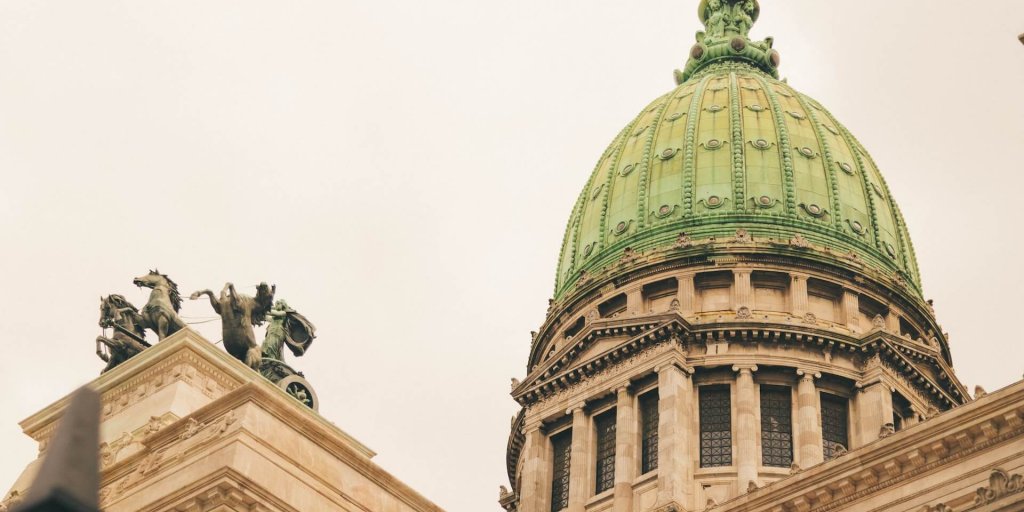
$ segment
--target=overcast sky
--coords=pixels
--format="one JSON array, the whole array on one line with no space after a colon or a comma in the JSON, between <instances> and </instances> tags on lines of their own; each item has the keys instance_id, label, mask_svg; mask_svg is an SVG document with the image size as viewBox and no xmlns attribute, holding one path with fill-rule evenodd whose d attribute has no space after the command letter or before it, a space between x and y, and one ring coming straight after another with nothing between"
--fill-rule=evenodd
<instances>
[{"instance_id":1,"label":"overcast sky","mask_svg":"<svg viewBox=\"0 0 1024 512\"><path fill-rule=\"evenodd\" d=\"M317 324L319 336L305 358L291 360L318 390L323 415L380 453L375 461L443 507L456 512L497 510L498 484L505 484L504 450L514 403L508 396L510 378L524 376L530 334L543 322L566 218L597 158L622 127L653 98L673 88L672 70L682 66L697 29L696 0L435 0L431 1L5 0L0 3L0 337L5 353L0 379L0 493L37 453L15 423L97 376L103 364L93 353L100 294L120 293L140 307L148 295L132 286L132 278L156 266L178 282L184 293L233 281L249 293L260 280L277 283L278 294ZM1021 294L1024 110L1024 2L1017 0L920 2L905 0L764 0L754 37L774 36L790 84L826 105L872 152L902 208L916 246L926 290L949 337L959 378L994 391L1024 374L1019 324L1024 301ZM208 303L186 302L182 313L194 322L212 318ZM218 321L194 326L213 341L221 339Z\"/></svg>"}]
</instances>

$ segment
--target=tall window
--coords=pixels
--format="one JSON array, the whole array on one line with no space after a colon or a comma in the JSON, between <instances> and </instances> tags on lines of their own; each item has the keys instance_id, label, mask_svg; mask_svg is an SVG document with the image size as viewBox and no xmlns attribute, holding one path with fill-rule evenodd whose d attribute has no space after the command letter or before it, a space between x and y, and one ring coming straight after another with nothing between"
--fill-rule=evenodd
<instances>
[{"instance_id":1,"label":"tall window","mask_svg":"<svg viewBox=\"0 0 1024 512\"><path fill-rule=\"evenodd\" d=\"M731 401L729 386L706 386L699 389L699 401L701 445L700 447L701 467L715 467L732 465Z\"/></svg>"},{"instance_id":2,"label":"tall window","mask_svg":"<svg viewBox=\"0 0 1024 512\"><path fill-rule=\"evenodd\" d=\"M659 396L656 390L642 395L639 400L641 419L641 437L642 447L641 473L644 474L658 468L658 434L659 412L658 408Z\"/></svg>"},{"instance_id":3,"label":"tall window","mask_svg":"<svg viewBox=\"0 0 1024 512\"><path fill-rule=\"evenodd\" d=\"M572 440L572 433L570 429L555 435L551 439L553 450L553 466L551 508L552 512L557 512L568 507L569 495L570 464L571 460L570 455Z\"/></svg>"},{"instance_id":4,"label":"tall window","mask_svg":"<svg viewBox=\"0 0 1024 512\"><path fill-rule=\"evenodd\" d=\"M825 460L831 460L848 449L848 404L846 399L832 395L821 393L821 400L822 427L824 456Z\"/></svg>"},{"instance_id":5,"label":"tall window","mask_svg":"<svg viewBox=\"0 0 1024 512\"><path fill-rule=\"evenodd\" d=\"M763 466L784 467L791 467L793 460L792 431L792 397L791 388L785 387L760 386L760 395L762 456Z\"/></svg>"},{"instance_id":6,"label":"tall window","mask_svg":"<svg viewBox=\"0 0 1024 512\"><path fill-rule=\"evenodd\" d=\"M594 417L597 434L596 446L597 450L596 471L596 493L600 493L612 488L614 485L615 463L616 433L616 412L614 409Z\"/></svg>"}]
</instances>

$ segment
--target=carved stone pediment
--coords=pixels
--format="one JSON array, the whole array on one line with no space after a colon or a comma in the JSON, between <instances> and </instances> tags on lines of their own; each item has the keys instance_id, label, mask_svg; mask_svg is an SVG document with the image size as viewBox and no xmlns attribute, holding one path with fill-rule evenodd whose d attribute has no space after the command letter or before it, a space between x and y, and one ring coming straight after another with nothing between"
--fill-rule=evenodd
<instances>
[{"instance_id":1,"label":"carved stone pediment","mask_svg":"<svg viewBox=\"0 0 1024 512\"><path fill-rule=\"evenodd\" d=\"M689 330L689 325L675 313L664 314L615 322L606 322L591 326L532 372L521 386L513 392L513 397L524 405L569 388L583 380L642 352L646 347L660 343Z\"/></svg>"}]
</instances>

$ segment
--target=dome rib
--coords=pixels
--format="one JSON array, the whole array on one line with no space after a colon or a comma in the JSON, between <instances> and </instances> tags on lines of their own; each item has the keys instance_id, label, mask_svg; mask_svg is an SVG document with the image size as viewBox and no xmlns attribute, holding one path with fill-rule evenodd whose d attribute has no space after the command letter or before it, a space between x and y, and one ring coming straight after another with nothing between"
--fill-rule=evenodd
<instances>
[{"instance_id":1,"label":"dome rib","mask_svg":"<svg viewBox=\"0 0 1024 512\"><path fill-rule=\"evenodd\" d=\"M761 85L771 105L776 132L779 138L780 155L784 174L785 194L785 208L787 215L795 217L797 213L796 208L795 171L793 166L792 151L789 135L789 130L783 117L783 111L776 92L762 75L751 74Z\"/></svg>"},{"instance_id":2,"label":"dome rib","mask_svg":"<svg viewBox=\"0 0 1024 512\"><path fill-rule=\"evenodd\" d=\"M746 210L745 184L747 180L745 159L743 151L745 144L745 138L742 123L740 107L740 99L737 76L732 71L729 75L730 89L731 117L733 140L730 147L733 153L733 161L734 209L741 211Z\"/></svg>"},{"instance_id":3,"label":"dome rib","mask_svg":"<svg viewBox=\"0 0 1024 512\"><path fill-rule=\"evenodd\" d=\"M845 231L842 224L844 213L838 181L838 177L835 173L836 166L830 145L825 134L823 125L822 125L814 107L810 105L805 96L797 93L796 98L810 118L818 138L820 148L824 156L826 175L829 181L830 197L833 210L832 223L838 230Z\"/></svg>"},{"instance_id":4,"label":"dome rib","mask_svg":"<svg viewBox=\"0 0 1024 512\"><path fill-rule=\"evenodd\" d=\"M700 104L705 92L710 75L705 77L697 84L690 98L690 107L687 120L686 131L686 136L682 150L686 152L682 171L683 187L684 216L689 217L695 214L694 190L695 172L695 148L696 126L699 118Z\"/></svg>"}]
</instances>

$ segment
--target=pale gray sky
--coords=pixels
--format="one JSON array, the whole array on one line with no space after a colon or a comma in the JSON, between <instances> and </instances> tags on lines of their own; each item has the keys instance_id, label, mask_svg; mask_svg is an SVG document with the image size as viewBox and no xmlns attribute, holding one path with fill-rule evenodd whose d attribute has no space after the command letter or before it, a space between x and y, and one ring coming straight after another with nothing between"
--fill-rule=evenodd
<instances>
[{"instance_id":1,"label":"pale gray sky","mask_svg":"<svg viewBox=\"0 0 1024 512\"><path fill-rule=\"evenodd\" d=\"M697 29L696 0L436 0L432 1L8 0L0 3L0 299L0 338L6 358L0 375L0 493L37 453L15 423L96 376L103 365L93 354L100 294L123 293L138 306L147 298L130 280L153 266L171 275L186 293L230 281L249 287L263 279L319 326L319 337L306 357L294 361L319 390L322 414L379 452L378 463L445 508L458 512L497 510L497 487L505 482L504 449L514 403L508 396L510 376L523 376L530 334L543 320L563 229L574 200L608 141L649 101L672 88L672 69L682 66ZM1024 30L1024 3L1018 0L921 2L905 0L764 0L754 37L775 36L790 84L824 103L873 152L902 208L916 245L926 289L950 338L958 376L992 390L1020 378L1024 368L1019 330L1024 249L1018 225L1024 186L1020 152L1024 138L1024 48L1015 37ZM211 317L208 303L185 303L185 316ZM211 340L219 339L219 323L197 325Z\"/></svg>"}]
</instances>

